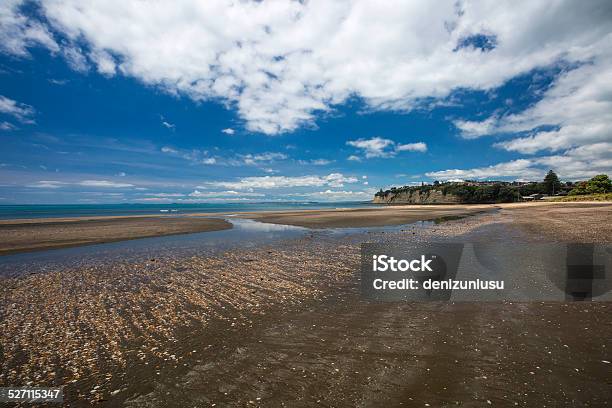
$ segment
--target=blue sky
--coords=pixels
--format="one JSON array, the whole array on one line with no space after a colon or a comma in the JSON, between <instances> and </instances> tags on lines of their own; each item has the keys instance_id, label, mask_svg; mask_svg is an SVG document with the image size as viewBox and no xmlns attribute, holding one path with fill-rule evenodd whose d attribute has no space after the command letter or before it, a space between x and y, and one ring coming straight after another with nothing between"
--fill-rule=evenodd
<instances>
[{"instance_id":1,"label":"blue sky","mask_svg":"<svg viewBox=\"0 0 612 408\"><path fill-rule=\"evenodd\" d=\"M502 3L495 9L468 2L452 2L432 10L428 2L382 8L368 2L310 3L202 3L183 1L143 8L142 2L110 2L85 4L66 0L33 2L7 1L0 8L0 204L23 203L190 202L301 200L366 200L379 188L439 180L484 179L523 180L540 179L551 167L567 180L581 179L612 169L612 31L610 3L592 1L589 7L576 7L576 2ZM513 21L527 21L521 33L513 29Z\"/></svg>"}]
</instances>

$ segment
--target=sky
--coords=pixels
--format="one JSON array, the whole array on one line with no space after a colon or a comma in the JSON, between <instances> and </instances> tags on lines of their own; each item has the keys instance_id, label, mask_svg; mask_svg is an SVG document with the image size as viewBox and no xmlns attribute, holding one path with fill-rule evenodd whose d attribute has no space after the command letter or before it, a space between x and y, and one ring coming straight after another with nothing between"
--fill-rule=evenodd
<instances>
[{"instance_id":1,"label":"sky","mask_svg":"<svg viewBox=\"0 0 612 408\"><path fill-rule=\"evenodd\" d=\"M338 201L369 200L379 188L449 180L539 180L551 168L564 180L582 180L601 173L612 173L612 4L609 0L573 1L396 1L247 1L5 0L0 3L0 204L225 202L230 201Z\"/></svg>"}]
</instances>

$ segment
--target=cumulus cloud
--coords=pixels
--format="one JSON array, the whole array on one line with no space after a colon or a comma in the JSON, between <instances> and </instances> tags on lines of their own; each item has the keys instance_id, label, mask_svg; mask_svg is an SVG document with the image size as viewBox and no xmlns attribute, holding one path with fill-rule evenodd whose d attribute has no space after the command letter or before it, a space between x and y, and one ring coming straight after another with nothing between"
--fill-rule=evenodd
<instances>
[{"instance_id":1,"label":"cumulus cloud","mask_svg":"<svg viewBox=\"0 0 612 408\"><path fill-rule=\"evenodd\" d=\"M221 132L228 135L232 135L235 134L235 130L231 128L226 128L221 131Z\"/></svg>"},{"instance_id":2,"label":"cumulus cloud","mask_svg":"<svg viewBox=\"0 0 612 408\"><path fill-rule=\"evenodd\" d=\"M74 70L81 73L86 73L89 69L89 63L81 48L74 46L68 46L63 48L62 47L62 52L69 66ZM95 54L98 51L94 51Z\"/></svg>"},{"instance_id":3,"label":"cumulus cloud","mask_svg":"<svg viewBox=\"0 0 612 408\"><path fill-rule=\"evenodd\" d=\"M352 96L361 97L371 110L411 110L425 102L444 99L455 89L490 90L517 75L564 59L571 61L587 61L610 44L611 5L608 0L539 2L525 1L479 2L450 0L436 3L434 8L428 0L382 4L377 1L309 2L245 2L184 0L164 3L109 1L84 3L80 0L40 0L40 12L46 19L28 18L20 13L21 1L12 0L2 5L0 32L4 52L25 55L29 46L41 44L55 52L59 49L76 70L86 69L86 59L105 75L127 75L175 94L181 94L196 100L221 100L236 107L248 130L271 134L292 131L304 124L313 124L316 113L328 111ZM59 45L50 32L60 33L67 43ZM515 29L517 20L523 22L520 30Z\"/></svg>"},{"instance_id":4,"label":"cumulus cloud","mask_svg":"<svg viewBox=\"0 0 612 408\"><path fill-rule=\"evenodd\" d=\"M30 20L21 13L22 0L5 0L0 3L0 50L13 55L20 56L29 56L27 48L33 46L40 45L44 46L54 52L58 51L59 47L52 35L44 24L34 20Z\"/></svg>"},{"instance_id":5,"label":"cumulus cloud","mask_svg":"<svg viewBox=\"0 0 612 408\"><path fill-rule=\"evenodd\" d=\"M548 152L554 155L526 159L520 163L530 163L525 170L525 176L543 173L535 171L533 167L544 166L554 168L561 174L573 180L591 176L598 173L612 173L612 149L609 142L612 138L612 47L608 46L596 50L591 60L562 73L544 93L538 102L521 112L502 116L494 115L480 122L454 121L455 125L462 131L463 137L472 138L493 134L504 134L506 139L494 144L498 148L527 155L534 155ZM490 171L492 176L500 174L493 168L464 170L470 174ZM499 169L503 169L508 163L499 163ZM612 44L612 37L608 34L605 38ZM507 176L514 176L516 172L508 171ZM447 170L451 173L455 170Z\"/></svg>"},{"instance_id":6,"label":"cumulus cloud","mask_svg":"<svg viewBox=\"0 0 612 408\"><path fill-rule=\"evenodd\" d=\"M318 187L322 186L337 187L343 187L345 183L355 183L359 181L356 177L346 176L340 173L331 173L325 176L318 176L312 175L288 177L290 176L272 176L250 177L242 178L236 181L219 181L206 183L206 186L199 188L214 187L225 188L235 190L270 189L304 187Z\"/></svg>"},{"instance_id":7,"label":"cumulus cloud","mask_svg":"<svg viewBox=\"0 0 612 408\"><path fill-rule=\"evenodd\" d=\"M520 180L541 180L549 169L553 169L562 178L566 180L582 180L603 173L609 173L612 169L612 142L603 142L570 149L561 154L536 157L505 162L489 166L467 169L451 169L425 173L429 177L442 180L465 179L481 179L510 178Z\"/></svg>"},{"instance_id":8,"label":"cumulus cloud","mask_svg":"<svg viewBox=\"0 0 612 408\"><path fill-rule=\"evenodd\" d=\"M111 76L115 75L116 71L116 66L115 62L113 58L110 54L103 50L97 50L93 51L89 56L92 61L96 66L99 73L105 76Z\"/></svg>"},{"instance_id":9,"label":"cumulus cloud","mask_svg":"<svg viewBox=\"0 0 612 408\"><path fill-rule=\"evenodd\" d=\"M531 107L519 113L498 117L494 115L480 122L455 120L454 124L461 130L463 138L473 138L498 133L515 134L528 132L528 135L500 142L495 145L505 150L528 154L532 154L541 151L557 151L587 144L601 142L612 139L612 51L609 56L600 56L589 63L561 74L538 102Z\"/></svg>"},{"instance_id":10,"label":"cumulus cloud","mask_svg":"<svg viewBox=\"0 0 612 408\"><path fill-rule=\"evenodd\" d=\"M420 142L405 144L398 144L392 140L379 137L374 137L370 139L360 139L352 141L348 141L347 145L352 146L363 151L366 158L387 157L391 157L402 151L421 152L427 151L427 144ZM350 156L347 160L358 160L359 156Z\"/></svg>"},{"instance_id":11,"label":"cumulus cloud","mask_svg":"<svg viewBox=\"0 0 612 408\"><path fill-rule=\"evenodd\" d=\"M584 145L612 140L612 51L609 57L605 57L605 62L596 59L592 64L587 64L564 74L560 77L537 104L523 112L504 118L498 125L499 129L507 131L530 131L531 135L499 143L498 146L506 150L529 154L544 150L557 151ZM541 126L552 126L554 129L538 130Z\"/></svg>"},{"instance_id":12,"label":"cumulus cloud","mask_svg":"<svg viewBox=\"0 0 612 408\"><path fill-rule=\"evenodd\" d=\"M496 117L492 117L482 121L474 121L456 120L452 123L461 131L461 136L466 139L473 139L478 138L482 136L488 135L495 132L497 119Z\"/></svg>"},{"instance_id":13,"label":"cumulus cloud","mask_svg":"<svg viewBox=\"0 0 612 408\"><path fill-rule=\"evenodd\" d=\"M375 137L370 139L360 139L352 141L347 141L347 145L363 150L366 158L383 157L389 157L395 153L391 150L387 149L395 144L392 140L386 139L379 137Z\"/></svg>"},{"instance_id":14,"label":"cumulus cloud","mask_svg":"<svg viewBox=\"0 0 612 408\"><path fill-rule=\"evenodd\" d=\"M427 177L443 180L464 179L489 179L499 177L504 177L527 178L536 179L540 177L542 173L542 169L534 169L532 161L523 159L520 159L512 161L483 167L468 169L450 169L441 171L425 173Z\"/></svg>"}]
</instances>

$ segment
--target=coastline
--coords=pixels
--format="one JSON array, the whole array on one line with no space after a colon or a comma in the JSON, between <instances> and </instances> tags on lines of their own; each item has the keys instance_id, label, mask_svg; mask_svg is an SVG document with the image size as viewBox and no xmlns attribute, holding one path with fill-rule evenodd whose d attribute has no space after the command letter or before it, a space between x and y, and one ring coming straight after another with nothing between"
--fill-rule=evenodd
<instances>
[{"instance_id":1,"label":"coastline","mask_svg":"<svg viewBox=\"0 0 612 408\"><path fill-rule=\"evenodd\" d=\"M574 229L567 223L568 219L579 217L581 212L586 212L587 219L592 209L611 212L612 203L600 202L548 202L496 204L397 205L374 208L345 208L310 210L238 212L232 213L196 213L173 216L164 215L94 216L67 218L12 219L0 221L0 255L113 242L143 238L225 230L232 228L232 224L221 217L234 217L266 223L303 227L311 229L384 227L409 224L418 221L430 221L454 219L486 212L504 210L514 212L517 217L515 222L536 232L553 228L555 234L561 236L571 234ZM605 237L612 233L604 222L593 224L590 235Z\"/></svg>"}]
</instances>

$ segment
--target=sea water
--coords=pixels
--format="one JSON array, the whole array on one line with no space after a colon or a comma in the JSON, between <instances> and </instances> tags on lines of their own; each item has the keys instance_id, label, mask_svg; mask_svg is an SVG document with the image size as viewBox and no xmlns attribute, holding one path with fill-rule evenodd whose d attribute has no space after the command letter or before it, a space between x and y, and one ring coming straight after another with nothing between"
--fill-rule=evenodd
<instances>
[{"instance_id":1,"label":"sea water","mask_svg":"<svg viewBox=\"0 0 612 408\"><path fill-rule=\"evenodd\" d=\"M192 213L216 213L291 210L349 208L369 207L374 205L368 202L348 201L346 202L268 202L222 203L174 204L143 204L139 203L127 204L79 204L29 205L0 205L0 219L33 218L58 218L92 216L119 216L160 214L161 215L176 215Z\"/></svg>"}]
</instances>

